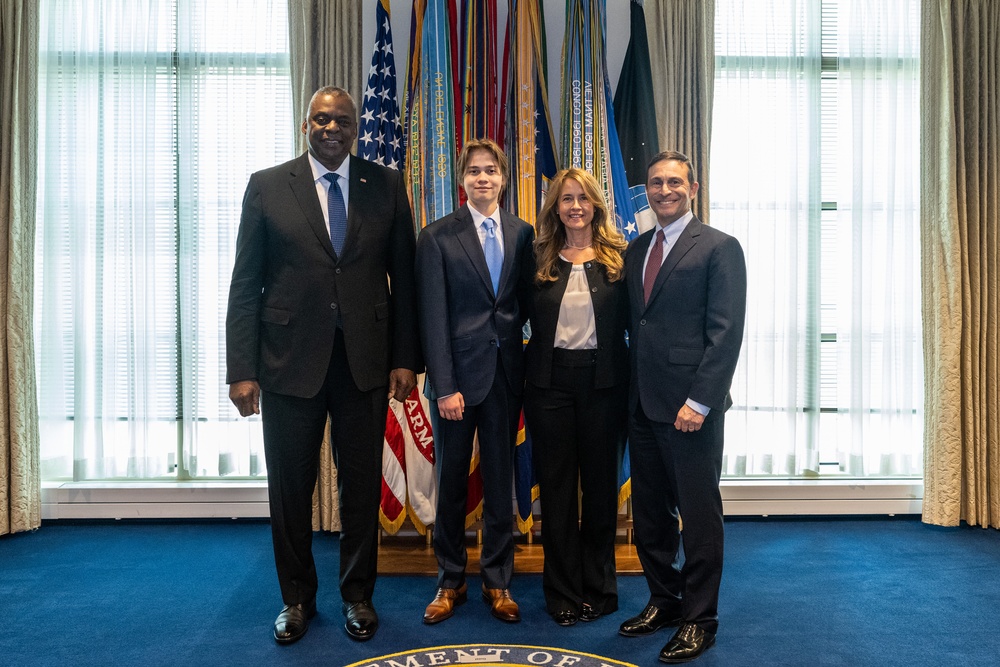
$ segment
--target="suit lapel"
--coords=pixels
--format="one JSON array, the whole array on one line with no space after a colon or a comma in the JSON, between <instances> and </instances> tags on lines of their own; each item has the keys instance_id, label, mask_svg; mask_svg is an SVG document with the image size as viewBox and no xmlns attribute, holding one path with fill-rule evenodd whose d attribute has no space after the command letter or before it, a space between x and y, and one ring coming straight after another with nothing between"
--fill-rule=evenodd
<instances>
[{"instance_id":1,"label":"suit lapel","mask_svg":"<svg viewBox=\"0 0 1000 667\"><path fill-rule=\"evenodd\" d=\"M454 213L454 219L457 226L457 238L465 251L488 291L492 294L492 281L480 240L471 215L466 205L464 205Z\"/></svg>"},{"instance_id":2,"label":"suit lapel","mask_svg":"<svg viewBox=\"0 0 1000 667\"><path fill-rule=\"evenodd\" d=\"M365 160L349 154L350 166L350 175L347 230L343 247L340 254L341 258L345 256L355 244L358 235L364 218L361 202L369 201L369 190L372 185L369 181L372 175ZM350 201L356 203L351 206Z\"/></svg>"},{"instance_id":3,"label":"suit lapel","mask_svg":"<svg viewBox=\"0 0 1000 667\"><path fill-rule=\"evenodd\" d=\"M502 226L503 234L504 256L498 290L498 294L504 290L505 285L509 279L517 249L518 235L519 230L515 219L502 208L498 206L498 211Z\"/></svg>"},{"instance_id":4,"label":"suit lapel","mask_svg":"<svg viewBox=\"0 0 1000 667\"><path fill-rule=\"evenodd\" d=\"M289 184L310 227L331 258L335 258L329 232L317 194L316 185L308 159L307 154L303 154L295 163L291 172Z\"/></svg>"},{"instance_id":5,"label":"suit lapel","mask_svg":"<svg viewBox=\"0 0 1000 667\"><path fill-rule=\"evenodd\" d=\"M667 280L670 274L681 260L697 243L697 238L700 234L702 224L697 218L693 218L681 233L674 245L669 251L661 267L653 286L649 302L653 302Z\"/></svg>"}]
</instances>

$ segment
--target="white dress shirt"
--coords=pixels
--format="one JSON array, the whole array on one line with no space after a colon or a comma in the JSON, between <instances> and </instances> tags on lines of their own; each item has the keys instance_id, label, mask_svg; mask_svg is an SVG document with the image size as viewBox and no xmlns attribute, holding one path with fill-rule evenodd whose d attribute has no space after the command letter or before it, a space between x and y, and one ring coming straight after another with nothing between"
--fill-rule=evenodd
<instances>
[{"instance_id":1,"label":"white dress shirt","mask_svg":"<svg viewBox=\"0 0 1000 667\"><path fill-rule=\"evenodd\" d=\"M567 284L560 306L553 347L575 350L588 349L597 349L596 322L590 288L584 264L573 264ZM568 261L560 255L562 261Z\"/></svg>"},{"instance_id":2,"label":"white dress shirt","mask_svg":"<svg viewBox=\"0 0 1000 667\"><path fill-rule=\"evenodd\" d=\"M324 175L332 172L324 166L311 154L307 154L309 159L317 193L326 223L328 234L330 229L330 223L328 207L328 194L331 183ZM345 213L349 213L349 172L350 158L346 156L342 163L333 173L338 174L339 178L337 182L343 197L345 208Z\"/></svg>"}]
</instances>

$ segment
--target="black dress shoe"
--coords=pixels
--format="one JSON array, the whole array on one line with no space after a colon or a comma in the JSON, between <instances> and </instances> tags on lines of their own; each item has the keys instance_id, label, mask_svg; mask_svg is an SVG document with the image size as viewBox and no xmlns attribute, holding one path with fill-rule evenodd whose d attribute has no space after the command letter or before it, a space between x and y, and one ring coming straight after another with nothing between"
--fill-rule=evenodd
<instances>
[{"instance_id":1,"label":"black dress shoe","mask_svg":"<svg viewBox=\"0 0 1000 667\"><path fill-rule=\"evenodd\" d=\"M593 621L599 618L602 614L601 612L591 605L583 602L580 616L580 620L587 622Z\"/></svg>"},{"instance_id":2,"label":"black dress shoe","mask_svg":"<svg viewBox=\"0 0 1000 667\"><path fill-rule=\"evenodd\" d=\"M309 621L316 613L315 598L307 602L291 605L285 605L275 621L273 632L274 639L280 644L289 644L295 642L305 635L308 629Z\"/></svg>"},{"instance_id":3,"label":"black dress shoe","mask_svg":"<svg viewBox=\"0 0 1000 667\"><path fill-rule=\"evenodd\" d=\"M379 626L378 616L370 600L365 600L357 602L343 602L343 612L345 616L345 630L352 639L359 641L366 641L373 637Z\"/></svg>"},{"instance_id":4,"label":"black dress shoe","mask_svg":"<svg viewBox=\"0 0 1000 667\"><path fill-rule=\"evenodd\" d=\"M715 634L706 631L693 623L686 623L680 627L672 638L659 653L659 661L672 664L688 662L696 659L715 643Z\"/></svg>"},{"instance_id":5,"label":"black dress shoe","mask_svg":"<svg viewBox=\"0 0 1000 667\"><path fill-rule=\"evenodd\" d=\"M661 609L652 604L648 604L639 615L631 618L622 623L619 630L619 634L630 637L650 635L663 627L677 626L683 623L684 619L680 613Z\"/></svg>"},{"instance_id":6,"label":"black dress shoe","mask_svg":"<svg viewBox=\"0 0 1000 667\"><path fill-rule=\"evenodd\" d=\"M566 627L574 625L578 622L578 617L576 613L570 610L562 610L552 614L553 618L558 625Z\"/></svg>"}]
</instances>

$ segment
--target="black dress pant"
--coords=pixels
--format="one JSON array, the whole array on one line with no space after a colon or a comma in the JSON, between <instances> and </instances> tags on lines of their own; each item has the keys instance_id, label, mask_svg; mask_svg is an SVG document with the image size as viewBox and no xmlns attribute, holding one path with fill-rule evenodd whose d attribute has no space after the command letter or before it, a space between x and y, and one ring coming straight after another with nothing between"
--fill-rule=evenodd
<instances>
[{"instance_id":1,"label":"black dress pant","mask_svg":"<svg viewBox=\"0 0 1000 667\"><path fill-rule=\"evenodd\" d=\"M594 389L594 350L563 350L556 348L554 354L550 388L543 388L528 384L525 391L525 418L532 440L534 464L540 490L544 558L543 587L547 609L552 614L566 610L579 613L583 603L588 603L601 613L610 613L618 609L614 546L617 528L618 498L618 453L624 439L627 405L627 386Z\"/></svg>"},{"instance_id":2,"label":"black dress pant","mask_svg":"<svg viewBox=\"0 0 1000 667\"><path fill-rule=\"evenodd\" d=\"M262 391L261 410L267 471L272 535L277 572L284 604L303 603L315 597L318 584L316 568L312 553L312 499L318 472L319 458L327 416L331 419L331 438L334 461L337 466L341 524L340 541L340 590L343 601L353 602L372 598L377 571L377 535L381 484L383 439L388 404L387 386L365 391L358 390L351 375L342 338L338 334L324 385L316 396L307 399Z\"/></svg>"},{"instance_id":3,"label":"black dress pant","mask_svg":"<svg viewBox=\"0 0 1000 667\"><path fill-rule=\"evenodd\" d=\"M513 571L513 462L517 428L521 405L520 397L511 392L499 353L494 380L487 397L478 405L466 405L462 420L437 419L435 437L435 459L438 493L433 539L434 550L439 566L438 587L457 588L464 582L467 557L465 541L468 477L474 441L478 430L480 465L483 483L483 516L484 526L480 565L483 582L488 588L508 589Z\"/></svg>"},{"instance_id":4,"label":"black dress pant","mask_svg":"<svg viewBox=\"0 0 1000 667\"><path fill-rule=\"evenodd\" d=\"M651 593L650 602L662 609L679 610L687 622L695 623L704 630L715 633L718 626L718 601L723 565L724 532L722 499L719 487L723 454L724 412L712 410L698 432L680 432L672 424L650 420L642 409L641 402L630 419L629 432L632 478L634 535L637 552ZM679 517L683 517L683 536L680 532ZM679 554L683 549L683 567Z\"/></svg>"}]
</instances>

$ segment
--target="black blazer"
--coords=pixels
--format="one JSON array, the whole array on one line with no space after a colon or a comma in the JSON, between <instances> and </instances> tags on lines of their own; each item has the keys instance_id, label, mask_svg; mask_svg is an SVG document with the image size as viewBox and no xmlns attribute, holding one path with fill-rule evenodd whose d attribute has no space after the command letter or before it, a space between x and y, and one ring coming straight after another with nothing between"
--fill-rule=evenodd
<instances>
[{"instance_id":1,"label":"black blazer","mask_svg":"<svg viewBox=\"0 0 1000 667\"><path fill-rule=\"evenodd\" d=\"M339 258L334 252L306 153L288 162L251 174L244 198L227 313L227 383L256 379L264 390L297 397L313 397L324 383L340 321L351 373L358 388L364 391L387 385L390 369L405 368L418 372L423 370L416 325L414 271L415 233L402 174L350 155L349 209L347 235Z\"/></svg>"},{"instance_id":2,"label":"black blazer","mask_svg":"<svg viewBox=\"0 0 1000 667\"><path fill-rule=\"evenodd\" d=\"M687 398L707 406L714 412L721 412L733 405L729 392L741 348L746 308L747 275L743 250L735 238L703 224L696 218L691 220L667 255L656 278L649 303L643 303L643 263L655 229L642 234L632 242L626 255L626 277L630 306L630 357L631 363L630 410L634 412L640 395L645 414L655 421L672 423Z\"/></svg>"},{"instance_id":3,"label":"black blazer","mask_svg":"<svg viewBox=\"0 0 1000 667\"><path fill-rule=\"evenodd\" d=\"M606 267L594 260L584 263L594 309L598 347L596 353L595 388L607 388L627 383L629 375L628 352L625 335L628 318L628 300L624 278L613 283L608 280ZM531 314L531 336L525 353L526 381L541 388L549 388L551 384L553 346L561 303L567 286L572 264L560 259L557 263L557 280L534 287Z\"/></svg>"},{"instance_id":4,"label":"black blazer","mask_svg":"<svg viewBox=\"0 0 1000 667\"><path fill-rule=\"evenodd\" d=\"M423 228L418 238L416 258L420 331L431 389L427 396L435 398L461 391L467 405L477 405L484 400L493 383L498 348L511 389L517 396L523 392L524 371L522 326L526 318L526 302L534 269L532 246L535 231L525 221L499 208L504 248L504 259L498 295L494 296L488 267L471 214L466 205Z\"/></svg>"}]
</instances>

